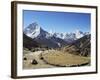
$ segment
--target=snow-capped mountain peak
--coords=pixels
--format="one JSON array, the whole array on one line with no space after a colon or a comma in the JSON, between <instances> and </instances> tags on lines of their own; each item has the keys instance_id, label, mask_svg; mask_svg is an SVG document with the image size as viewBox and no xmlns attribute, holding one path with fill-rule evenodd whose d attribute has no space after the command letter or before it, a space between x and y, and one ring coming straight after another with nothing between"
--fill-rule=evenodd
<instances>
[{"instance_id":1,"label":"snow-capped mountain peak","mask_svg":"<svg viewBox=\"0 0 100 80\"><path fill-rule=\"evenodd\" d=\"M29 25L29 26L25 28L24 32L27 36L32 38L33 40L33 38L42 37L48 38L52 36L51 34L44 30L35 22Z\"/></svg>"},{"instance_id":2,"label":"snow-capped mountain peak","mask_svg":"<svg viewBox=\"0 0 100 80\"><path fill-rule=\"evenodd\" d=\"M32 38L33 38L37 37L40 33L40 29L41 29L39 25L35 22L31 24L26 28L25 27L24 33L28 36Z\"/></svg>"},{"instance_id":3,"label":"snow-capped mountain peak","mask_svg":"<svg viewBox=\"0 0 100 80\"><path fill-rule=\"evenodd\" d=\"M75 34L77 39L78 39L84 36L84 33L82 31L76 30Z\"/></svg>"},{"instance_id":4,"label":"snow-capped mountain peak","mask_svg":"<svg viewBox=\"0 0 100 80\"><path fill-rule=\"evenodd\" d=\"M53 36L63 39L65 38L65 34L63 33L56 33L56 32L52 34Z\"/></svg>"}]
</instances>

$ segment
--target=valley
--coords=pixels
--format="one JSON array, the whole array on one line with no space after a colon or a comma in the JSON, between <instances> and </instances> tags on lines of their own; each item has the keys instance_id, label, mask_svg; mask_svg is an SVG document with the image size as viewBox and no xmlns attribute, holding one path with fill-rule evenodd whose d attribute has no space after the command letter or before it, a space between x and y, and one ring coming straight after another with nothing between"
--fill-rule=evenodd
<instances>
[{"instance_id":1,"label":"valley","mask_svg":"<svg viewBox=\"0 0 100 80\"><path fill-rule=\"evenodd\" d=\"M24 52L26 51L25 55L24 53L23 61L23 69L31 69L42 68L46 68L61 67L74 67L83 66L87 66L85 65L89 66L90 62L90 57L85 57L77 55L74 55L64 51L59 50L55 50L51 49L53 50L38 51L32 52L24 50Z\"/></svg>"}]
</instances>

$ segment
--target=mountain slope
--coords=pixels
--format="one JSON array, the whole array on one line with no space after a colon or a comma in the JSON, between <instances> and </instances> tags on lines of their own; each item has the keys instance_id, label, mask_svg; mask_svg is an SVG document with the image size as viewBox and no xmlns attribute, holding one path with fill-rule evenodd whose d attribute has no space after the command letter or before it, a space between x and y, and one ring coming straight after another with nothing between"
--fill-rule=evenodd
<instances>
[{"instance_id":1,"label":"mountain slope","mask_svg":"<svg viewBox=\"0 0 100 80\"><path fill-rule=\"evenodd\" d=\"M38 43L29 37L24 34L23 35L23 47L26 48L30 49L35 47L39 47L39 43Z\"/></svg>"},{"instance_id":2,"label":"mountain slope","mask_svg":"<svg viewBox=\"0 0 100 80\"><path fill-rule=\"evenodd\" d=\"M69 52L73 54L76 54L84 56L90 56L91 50L90 51L91 47L90 39L91 35L87 35L83 37L75 41L75 42L64 48L64 50Z\"/></svg>"}]
</instances>

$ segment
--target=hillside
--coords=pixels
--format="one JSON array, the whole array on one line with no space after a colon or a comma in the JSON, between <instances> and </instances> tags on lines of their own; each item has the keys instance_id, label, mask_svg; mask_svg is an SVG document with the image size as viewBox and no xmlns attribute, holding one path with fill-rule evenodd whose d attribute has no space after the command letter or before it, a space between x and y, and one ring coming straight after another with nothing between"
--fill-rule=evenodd
<instances>
[{"instance_id":1,"label":"hillside","mask_svg":"<svg viewBox=\"0 0 100 80\"><path fill-rule=\"evenodd\" d=\"M64 50L73 54L75 54L85 56L90 56L91 51L89 50L91 49L90 46L91 48L90 37L92 35L87 35L77 40L73 43L63 48Z\"/></svg>"},{"instance_id":2,"label":"hillside","mask_svg":"<svg viewBox=\"0 0 100 80\"><path fill-rule=\"evenodd\" d=\"M23 47L26 48L30 49L35 47L39 47L39 43L38 43L29 37L24 34L23 35Z\"/></svg>"}]
</instances>

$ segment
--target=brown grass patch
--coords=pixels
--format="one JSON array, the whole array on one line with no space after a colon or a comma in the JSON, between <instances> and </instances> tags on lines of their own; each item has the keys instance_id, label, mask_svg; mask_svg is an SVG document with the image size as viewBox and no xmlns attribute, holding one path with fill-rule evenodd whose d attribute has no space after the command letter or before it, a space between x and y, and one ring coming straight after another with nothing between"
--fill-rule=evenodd
<instances>
[{"instance_id":1,"label":"brown grass patch","mask_svg":"<svg viewBox=\"0 0 100 80\"><path fill-rule=\"evenodd\" d=\"M52 50L51 51L47 51L43 53L42 54L43 59L46 63L54 65L63 66L78 66L88 64L90 62L90 58L89 57L85 57L77 55L70 54L66 52L62 51Z\"/></svg>"}]
</instances>

